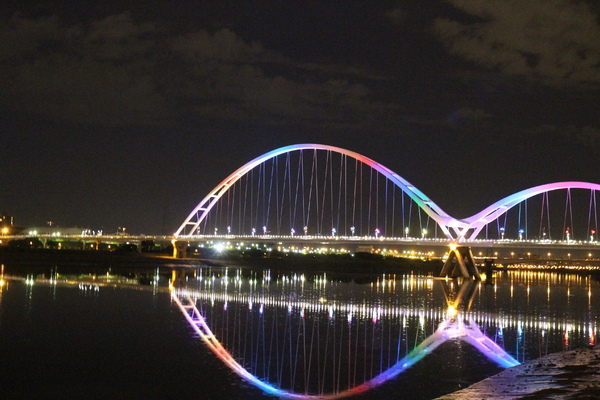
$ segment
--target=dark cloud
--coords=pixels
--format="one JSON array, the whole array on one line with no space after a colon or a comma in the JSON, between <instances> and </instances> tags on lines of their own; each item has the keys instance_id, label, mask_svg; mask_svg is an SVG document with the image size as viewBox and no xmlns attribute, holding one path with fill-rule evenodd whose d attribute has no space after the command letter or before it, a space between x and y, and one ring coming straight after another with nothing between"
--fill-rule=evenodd
<instances>
[{"instance_id":1,"label":"dark cloud","mask_svg":"<svg viewBox=\"0 0 600 400\"><path fill-rule=\"evenodd\" d=\"M597 14L583 1L554 0L508 1L447 0L455 7L470 16L469 20L457 16L453 18L441 17L436 20L434 26L435 33L447 46L450 52L482 66L496 70L504 74L514 76L524 76L551 86L589 86L596 87L600 82L600 27Z\"/></svg>"},{"instance_id":2,"label":"dark cloud","mask_svg":"<svg viewBox=\"0 0 600 400\"><path fill-rule=\"evenodd\" d=\"M468 107L462 107L450 113L447 117L447 121L451 123L455 123L464 120L478 120L491 117L491 114L487 113L481 109L475 109Z\"/></svg>"},{"instance_id":3,"label":"dark cloud","mask_svg":"<svg viewBox=\"0 0 600 400\"><path fill-rule=\"evenodd\" d=\"M341 67L313 64L294 63L275 52L266 50L259 42L245 40L227 27L212 33L202 30L185 33L174 33L151 22L136 22L128 12L83 24L66 24L56 17L30 19L15 15L0 27L0 61L4 70L0 82L5 106L57 120L88 124L118 125L139 124L162 124L177 116L270 121L275 124L290 117L321 124L347 122L347 115L364 115L382 108L369 99L370 89L363 83L350 81L339 75ZM291 78L290 70L303 70Z\"/></svg>"},{"instance_id":4,"label":"dark cloud","mask_svg":"<svg viewBox=\"0 0 600 400\"><path fill-rule=\"evenodd\" d=\"M408 20L409 16L407 12L404 9L400 8L395 8L386 12L385 14L389 19L395 23L400 24L401 24Z\"/></svg>"}]
</instances>

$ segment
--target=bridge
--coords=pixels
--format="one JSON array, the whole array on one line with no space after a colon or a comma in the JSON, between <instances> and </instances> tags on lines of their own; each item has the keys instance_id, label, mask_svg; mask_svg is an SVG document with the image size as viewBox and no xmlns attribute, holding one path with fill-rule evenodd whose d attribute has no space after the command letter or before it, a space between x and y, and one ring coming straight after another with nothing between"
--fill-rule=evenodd
<instances>
[{"instance_id":1,"label":"bridge","mask_svg":"<svg viewBox=\"0 0 600 400\"><path fill-rule=\"evenodd\" d=\"M351 238L356 237L424 238L441 237L454 241L498 240L585 241L592 243L598 241L598 220L596 196L600 184L584 182L556 182L525 189L498 201L469 217L460 219L451 216L415 186L390 169L365 156L349 150L323 144L299 144L276 149L250 161L232 173L211 191L191 212L175 233L176 237L190 237L207 234L296 236L311 235Z\"/></svg>"},{"instance_id":2,"label":"bridge","mask_svg":"<svg viewBox=\"0 0 600 400\"><path fill-rule=\"evenodd\" d=\"M248 162L229 175L200 201L172 236L154 236L58 235L25 235L21 237L0 237L0 246L10 240L40 239L43 247L67 245L86 249L107 250L130 244L140 251L146 242L161 246L174 245L177 255L185 254L186 247L216 244L234 246L251 243L301 249L333 248L351 251L376 249L439 255L445 253L449 245L457 243L475 248L475 256L511 258L578 259L599 259L597 196L600 184L574 181L549 183L523 190L495 202L470 217L460 219L451 216L415 186L387 167L361 154L341 148L322 144L297 144L273 150Z\"/></svg>"}]
</instances>

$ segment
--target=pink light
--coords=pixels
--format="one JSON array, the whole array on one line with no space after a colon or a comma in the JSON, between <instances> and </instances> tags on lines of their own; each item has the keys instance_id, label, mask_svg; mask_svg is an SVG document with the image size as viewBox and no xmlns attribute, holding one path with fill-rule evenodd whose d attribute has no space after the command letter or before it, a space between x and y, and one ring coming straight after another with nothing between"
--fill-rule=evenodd
<instances>
[{"instance_id":1,"label":"pink light","mask_svg":"<svg viewBox=\"0 0 600 400\"><path fill-rule=\"evenodd\" d=\"M470 217L460 220L449 215L418 189L395 172L371 159L356 152L333 146L318 144L296 144L275 149L256 158L247 163L231 174L210 192L194 209L174 234L175 237L180 236L184 231L188 231L187 235L193 234L212 208L228 189L248 172L255 167L264 162L279 155L302 150L323 150L336 152L353 158L371 167L383 175L397 186L413 200L428 215L437 223L449 239L475 239L484 226L495 220L517 204L535 195L559 189L581 189L600 190L600 184L596 184L584 182L557 182L533 187L516 193L498 201ZM308 227L304 226L304 233L307 234ZM473 230L469 237L465 237L470 230ZM455 235L451 233L450 229L454 229ZM253 236L256 230L252 228Z\"/></svg>"}]
</instances>

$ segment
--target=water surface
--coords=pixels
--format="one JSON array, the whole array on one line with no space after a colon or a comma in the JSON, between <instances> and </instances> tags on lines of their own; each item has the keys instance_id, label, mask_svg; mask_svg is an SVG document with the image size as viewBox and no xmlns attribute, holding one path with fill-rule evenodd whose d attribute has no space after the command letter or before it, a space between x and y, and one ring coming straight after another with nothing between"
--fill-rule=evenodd
<instances>
[{"instance_id":1,"label":"water surface","mask_svg":"<svg viewBox=\"0 0 600 400\"><path fill-rule=\"evenodd\" d=\"M199 339L173 301L167 284L170 274L164 271L156 286L151 279L138 286L135 277L116 285L84 275L85 284L48 281L57 275L37 273L24 280L7 280L0 294L0 385L4 398L26 399L73 398L119 399L140 398L258 399L272 398L232 371ZM197 306L217 339L243 369L261 380L292 392L313 394L343 392L385 372L435 332L441 322L448 320L448 300L459 295L461 284L414 275L360 277L233 269L190 268L176 275L175 289L192 293ZM473 324L520 363L553 352L594 344L598 325L598 282L587 276L516 272L496 275L492 284L478 283L469 298L471 306L462 302L457 318ZM377 398L430 398L462 388L502 369L466 341L450 339L397 376L354 398L366 399Z\"/></svg>"}]
</instances>

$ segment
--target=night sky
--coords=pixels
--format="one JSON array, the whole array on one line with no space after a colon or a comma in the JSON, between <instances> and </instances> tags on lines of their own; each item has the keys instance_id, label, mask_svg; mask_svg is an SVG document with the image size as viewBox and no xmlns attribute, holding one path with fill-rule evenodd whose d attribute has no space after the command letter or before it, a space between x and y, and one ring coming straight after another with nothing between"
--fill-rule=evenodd
<instances>
[{"instance_id":1,"label":"night sky","mask_svg":"<svg viewBox=\"0 0 600 400\"><path fill-rule=\"evenodd\" d=\"M131 233L172 234L198 202L225 177L251 159L280 146L311 142L343 147L376 160L406 178L452 216L463 218L510 194L539 184L572 180L600 183L600 3L589 1L543 0L355 1L134 1L2 1L0 8L0 212L14 216L16 226L35 226L50 221L65 227L84 227L112 232L122 225Z\"/></svg>"}]
</instances>

